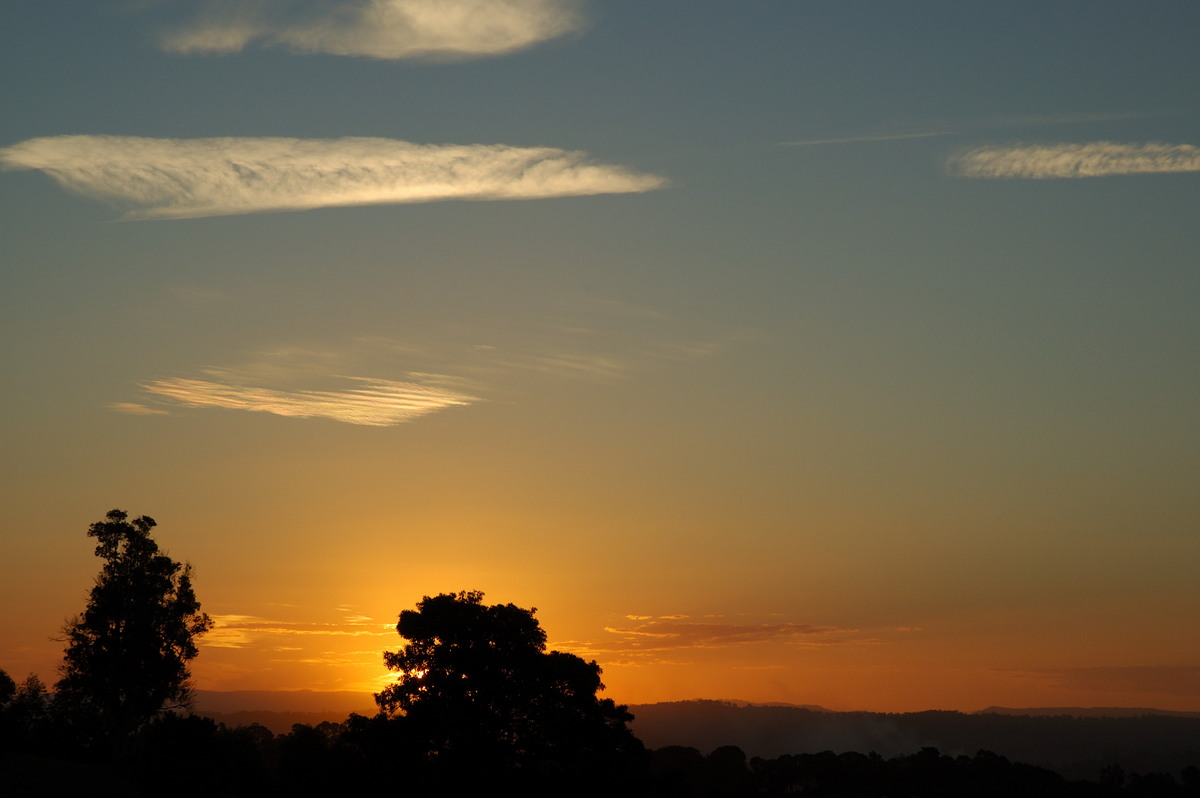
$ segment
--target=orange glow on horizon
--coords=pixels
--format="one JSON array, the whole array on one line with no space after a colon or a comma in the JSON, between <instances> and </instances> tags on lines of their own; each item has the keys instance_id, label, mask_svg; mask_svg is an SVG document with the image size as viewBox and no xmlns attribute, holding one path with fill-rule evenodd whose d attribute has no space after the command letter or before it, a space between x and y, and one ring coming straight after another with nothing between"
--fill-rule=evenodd
<instances>
[{"instance_id":1,"label":"orange glow on horizon","mask_svg":"<svg viewBox=\"0 0 1200 798\"><path fill-rule=\"evenodd\" d=\"M1160 691L1147 677L1128 670L1129 684L1102 684L1086 667L1034 668L1021 664L1024 657L1010 648L993 652L963 646L968 636L930 634L914 629L847 631L840 637L814 640L832 632L779 624L712 624L709 619L681 619L658 627L660 638L620 637L600 629L591 642L549 640L549 647L597 660L603 670L604 696L624 704L708 699L821 706L829 710L903 712L939 709L974 711L990 706L1140 706L1193 711L1198 705L1190 696ZM403 642L391 627L366 614L344 608L319 623L236 616L207 643L192 667L197 687L208 690L263 690L296 689L377 693L397 679L382 663L383 651L397 650ZM673 645L690 634L697 635L697 641Z\"/></svg>"}]
</instances>

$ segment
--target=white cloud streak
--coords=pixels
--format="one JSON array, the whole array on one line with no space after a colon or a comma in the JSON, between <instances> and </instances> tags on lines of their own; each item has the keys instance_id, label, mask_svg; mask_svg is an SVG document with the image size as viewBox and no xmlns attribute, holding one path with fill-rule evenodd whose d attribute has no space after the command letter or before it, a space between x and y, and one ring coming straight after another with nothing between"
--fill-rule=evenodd
<instances>
[{"instance_id":1,"label":"white cloud streak","mask_svg":"<svg viewBox=\"0 0 1200 798\"><path fill-rule=\"evenodd\" d=\"M383 138L348 138L329 140L266 138L159 139L134 137L79 135L30 139L0 150L0 163L7 169L41 169L66 189L87 197L129 206L128 218L191 218L273 211L296 211L325 207L463 200L525 199L650 191L665 186L665 179L610 165L589 163L587 153L544 147L519 147L504 145L425 145Z\"/></svg>"},{"instance_id":2,"label":"white cloud streak","mask_svg":"<svg viewBox=\"0 0 1200 798\"><path fill-rule=\"evenodd\" d=\"M420 59L457 60L503 55L583 29L584 21L578 0L356 0L305 2L274 0L241 0L235 3L209 3L199 20L162 38L162 49L183 54L233 54L254 43L283 48L302 54L318 53L385 59Z\"/></svg>"},{"instance_id":3,"label":"white cloud streak","mask_svg":"<svg viewBox=\"0 0 1200 798\"><path fill-rule=\"evenodd\" d=\"M1200 172L1200 149L1193 145L1156 143L1134 144L1100 141L1085 143L1064 143L1036 145L983 146L952 157L946 165L950 174L961 177L987 178L1064 179L1159 173Z\"/></svg>"},{"instance_id":4,"label":"white cloud streak","mask_svg":"<svg viewBox=\"0 0 1200 798\"><path fill-rule=\"evenodd\" d=\"M374 379L357 379L362 386L341 391L324 391L312 390L288 391L216 381L177 378L151 382L141 386L149 392L191 406L203 406L266 412L285 417L320 417L353 424L373 426L388 426L406 422L445 408L470 404L475 398L455 391L411 383Z\"/></svg>"}]
</instances>

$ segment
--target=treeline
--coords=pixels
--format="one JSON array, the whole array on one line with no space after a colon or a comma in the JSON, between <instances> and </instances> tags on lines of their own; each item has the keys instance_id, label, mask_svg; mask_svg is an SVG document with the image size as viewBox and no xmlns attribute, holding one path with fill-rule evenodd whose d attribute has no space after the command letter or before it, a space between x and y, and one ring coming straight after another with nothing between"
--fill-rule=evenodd
<instances>
[{"instance_id":1,"label":"treeline","mask_svg":"<svg viewBox=\"0 0 1200 798\"><path fill-rule=\"evenodd\" d=\"M848 796L905 798L923 796L1035 796L1083 798L1121 796L1200 796L1200 769L1190 766L1178 774L1126 773L1111 765L1093 779L1072 781L1051 770L1017 762L983 750L972 756L948 756L933 748L888 758L872 753L799 753L772 758L748 757L738 746L720 746L706 755L693 747L669 746L647 751L634 743L619 750L575 749L570 757L502 759L477 750L474 756L429 752L426 735L403 717L351 715L345 722L294 726L288 734L275 734L261 725L229 727L199 715L161 714L139 731L131 745L117 756L81 745L77 725L56 706L55 698L34 679L8 690L0 705L0 794L10 798L54 798L58 796L211 798L397 795L402 796L633 796L683 798L726 798L790 796Z\"/></svg>"}]
</instances>

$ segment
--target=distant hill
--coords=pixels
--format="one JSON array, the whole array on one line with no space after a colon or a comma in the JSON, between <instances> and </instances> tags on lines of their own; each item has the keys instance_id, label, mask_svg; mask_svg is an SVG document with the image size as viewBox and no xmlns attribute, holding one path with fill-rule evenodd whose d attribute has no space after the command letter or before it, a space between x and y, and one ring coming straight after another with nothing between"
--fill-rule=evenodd
<instances>
[{"instance_id":1,"label":"distant hill","mask_svg":"<svg viewBox=\"0 0 1200 798\"><path fill-rule=\"evenodd\" d=\"M1101 767L1117 763L1127 772L1163 772L1175 775L1189 765L1200 766L1200 715L1145 710L1134 716L1087 717L1092 710L1033 709L977 713L938 711L895 714L860 712L836 712L792 706L762 706L720 701L691 701L631 706L634 733L650 748L678 745L696 748L705 754L722 745L737 745L750 757L774 758L786 754L819 752L874 751L886 757L909 754L931 746L946 754L972 756L984 749L1014 760L1051 768L1070 778L1096 778Z\"/></svg>"},{"instance_id":2,"label":"distant hill","mask_svg":"<svg viewBox=\"0 0 1200 798\"><path fill-rule=\"evenodd\" d=\"M278 734L289 732L294 724L316 725L324 721L341 722L353 712L370 716L378 712L372 694L347 691L324 692L303 690L299 691L196 691L193 710L196 714L206 716L232 727L259 724Z\"/></svg>"},{"instance_id":3,"label":"distant hill","mask_svg":"<svg viewBox=\"0 0 1200 798\"><path fill-rule=\"evenodd\" d=\"M195 710L200 713L209 711L230 712L253 710L316 712L334 711L338 712L363 711L374 712L375 704L372 694L349 691L210 691L198 690L194 695Z\"/></svg>"}]
</instances>

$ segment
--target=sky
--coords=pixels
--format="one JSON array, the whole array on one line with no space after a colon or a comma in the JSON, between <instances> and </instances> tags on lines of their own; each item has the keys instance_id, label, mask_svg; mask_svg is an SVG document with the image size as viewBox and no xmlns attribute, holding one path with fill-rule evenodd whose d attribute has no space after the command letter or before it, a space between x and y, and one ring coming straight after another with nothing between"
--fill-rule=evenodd
<instances>
[{"instance_id":1,"label":"sky","mask_svg":"<svg viewBox=\"0 0 1200 798\"><path fill-rule=\"evenodd\" d=\"M395 618L426 595L480 589L488 602L534 607L552 646L599 662L609 697L622 703L714 698L884 711L1022 706L1141 706L1200 711L1200 221L1200 4L1169 1L636 0L16 0L0 9L0 542L0 669L55 681L64 621L82 610L99 565L85 531L114 507L156 519L159 545L194 568L197 595L215 623L191 669L200 690L377 690L390 681L381 652L400 648Z\"/></svg>"}]
</instances>

